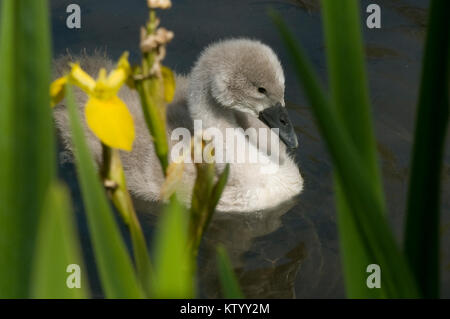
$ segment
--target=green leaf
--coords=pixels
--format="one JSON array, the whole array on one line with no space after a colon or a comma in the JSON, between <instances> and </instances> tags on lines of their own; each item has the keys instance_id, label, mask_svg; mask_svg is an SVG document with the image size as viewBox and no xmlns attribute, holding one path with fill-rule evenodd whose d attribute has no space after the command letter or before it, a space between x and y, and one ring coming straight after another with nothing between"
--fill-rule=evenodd
<instances>
[{"instance_id":1,"label":"green leaf","mask_svg":"<svg viewBox=\"0 0 450 319\"><path fill-rule=\"evenodd\" d=\"M439 274L440 270L439 259L439 232L440 186L443 155L449 115L449 95L450 19L450 1L431 1L427 38L424 57L420 93L416 122L416 126L412 160L404 245L406 254L421 289L425 298L439 298Z\"/></svg>"},{"instance_id":2,"label":"green leaf","mask_svg":"<svg viewBox=\"0 0 450 319\"><path fill-rule=\"evenodd\" d=\"M154 277L152 289L154 298L193 298L194 294L192 261L190 252L187 248L187 212L173 195L169 204L164 210L161 215L156 235L154 249L155 253L154 262Z\"/></svg>"},{"instance_id":3,"label":"green leaf","mask_svg":"<svg viewBox=\"0 0 450 319\"><path fill-rule=\"evenodd\" d=\"M361 159L365 169L369 170L370 175L374 189L379 193L380 201L383 201L381 181L376 155L376 145L372 126L371 111L368 89L363 47L360 27L361 23L359 16L360 9L357 0L344 0L338 1L322 0L323 21L325 33L325 38L331 93L331 99L339 117L339 120L347 131Z\"/></svg>"},{"instance_id":4,"label":"green leaf","mask_svg":"<svg viewBox=\"0 0 450 319\"><path fill-rule=\"evenodd\" d=\"M217 260L219 277L222 289L223 297L229 299L243 299L244 297L242 293L240 288L234 272L232 268L231 263L224 247L220 245L217 249Z\"/></svg>"},{"instance_id":5,"label":"green leaf","mask_svg":"<svg viewBox=\"0 0 450 319\"><path fill-rule=\"evenodd\" d=\"M24 298L28 296L33 253L36 240L37 226L44 199L50 182L55 177L55 147L49 95L51 48L50 50L48 7L47 0L2 0L1 3L0 66L0 155L0 240L0 298Z\"/></svg>"},{"instance_id":6,"label":"green leaf","mask_svg":"<svg viewBox=\"0 0 450 319\"><path fill-rule=\"evenodd\" d=\"M66 89L66 97L70 120L78 177L81 188L96 260L104 292L107 298L136 298L143 297L143 294L138 283L135 272L124 242L121 236L99 177L94 165L92 157L87 146L80 117L76 108L71 87L67 84Z\"/></svg>"},{"instance_id":7,"label":"green leaf","mask_svg":"<svg viewBox=\"0 0 450 319\"><path fill-rule=\"evenodd\" d=\"M358 258L344 260L347 263L352 261L357 269L359 274L365 271L367 266L363 263L377 264L381 267L382 275L382 282L381 286L383 296L396 298L407 297L418 297L419 295L415 281L408 266L395 241L384 215L385 206L373 178L373 172L369 171L358 148L350 136L350 130L346 127L342 118L345 114L339 113L340 109L337 105L338 101L329 102L324 93L312 68L301 49L296 42L279 15L273 14L273 18L288 49L293 59L294 69L302 83L306 94L310 102L319 128L322 134L335 166L335 170L341 186L338 190L338 196L341 188L345 193L345 199L348 206L345 212L350 212L342 218L348 223L340 222L339 226L348 228L352 233L352 237L357 246L349 241L343 242L342 248L348 257L354 248L358 249ZM372 294L359 288L366 283L357 275L359 282L352 282L352 276L347 276L348 292L351 297L373 297ZM333 14L349 14L344 11L347 7L343 6L340 11ZM340 229L340 233L345 232L347 229Z\"/></svg>"},{"instance_id":8,"label":"green leaf","mask_svg":"<svg viewBox=\"0 0 450 319\"><path fill-rule=\"evenodd\" d=\"M87 298L88 283L84 272L87 270L83 266L77 233L68 191L63 185L56 183L49 189L41 219L37 240L36 252L34 260L32 287L32 298L45 298L58 299ZM80 270L80 288L69 288L67 281L72 272L67 273L68 265L77 265Z\"/></svg>"},{"instance_id":9,"label":"green leaf","mask_svg":"<svg viewBox=\"0 0 450 319\"><path fill-rule=\"evenodd\" d=\"M380 205L384 205L381 182L376 156L376 145L373 133L371 118L363 50L360 28L359 7L356 1L352 0L334 1L322 0L322 8L330 83L333 103L336 108L339 119L350 137L364 168L368 173L373 191L379 198ZM380 298L384 296L384 289L369 289L366 284L367 275L366 270L367 265L374 263L373 257L368 253L367 248L362 245L361 232L352 216L348 202L350 197L356 194L348 194L336 175L336 181L338 216L338 223L344 271L348 296L353 298L364 297Z\"/></svg>"}]
</instances>

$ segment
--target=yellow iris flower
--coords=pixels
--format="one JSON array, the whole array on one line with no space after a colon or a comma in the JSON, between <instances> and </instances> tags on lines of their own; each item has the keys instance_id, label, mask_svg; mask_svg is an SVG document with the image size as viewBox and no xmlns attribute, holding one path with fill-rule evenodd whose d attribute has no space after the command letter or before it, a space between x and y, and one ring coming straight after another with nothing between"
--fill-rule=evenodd
<instances>
[{"instance_id":1,"label":"yellow iris flower","mask_svg":"<svg viewBox=\"0 0 450 319\"><path fill-rule=\"evenodd\" d=\"M117 95L121 87L127 80L132 71L128 61L128 54L126 51L119 60L117 67L108 74L105 69L101 69L96 81L89 75L77 64L71 64L71 70L69 74L54 81L50 87L50 93L52 101L52 106L58 104L64 97L64 89L67 82L80 87L89 97L85 107L85 115L87 124L94 134L99 138L101 142L110 147L130 151L135 137L135 132L133 118L126 105Z\"/></svg>"}]
</instances>

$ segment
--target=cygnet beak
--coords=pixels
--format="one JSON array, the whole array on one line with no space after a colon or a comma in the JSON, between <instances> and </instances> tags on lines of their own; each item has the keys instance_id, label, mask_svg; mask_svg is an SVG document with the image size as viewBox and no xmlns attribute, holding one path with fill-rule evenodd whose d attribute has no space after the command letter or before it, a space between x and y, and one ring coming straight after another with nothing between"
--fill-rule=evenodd
<instances>
[{"instance_id":1,"label":"cygnet beak","mask_svg":"<svg viewBox=\"0 0 450 319\"><path fill-rule=\"evenodd\" d=\"M259 119L271 128L279 128L279 137L284 143L288 149L294 149L298 147L298 140L288 114L286 108L279 103L275 105L264 110L259 113Z\"/></svg>"}]
</instances>

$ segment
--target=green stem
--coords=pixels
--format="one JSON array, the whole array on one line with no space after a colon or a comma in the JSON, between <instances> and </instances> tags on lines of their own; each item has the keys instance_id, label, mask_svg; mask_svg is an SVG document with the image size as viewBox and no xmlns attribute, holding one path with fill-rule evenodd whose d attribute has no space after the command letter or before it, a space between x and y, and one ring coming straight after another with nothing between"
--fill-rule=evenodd
<instances>
[{"instance_id":1,"label":"green stem","mask_svg":"<svg viewBox=\"0 0 450 319\"><path fill-rule=\"evenodd\" d=\"M140 74L143 79L137 80L135 84L141 100L144 116L150 133L154 140L155 150L162 167L164 175L166 174L168 163L168 146L166 133L165 112L165 107L162 93L164 89L161 84L161 80L158 76L150 73L155 62L156 53L156 49L150 52L143 52L142 67L142 74ZM155 32L157 28L157 18L154 10L150 10L149 22L146 29L148 34L151 34Z\"/></svg>"},{"instance_id":2,"label":"green stem","mask_svg":"<svg viewBox=\"0 0 450 319\"><path fill-rule=\"evenodd\" d=\"M150 295L150 283L152 268L144 235L135 211L132 200L127 188L125 176L118 149L112 149L102 143L103 155L103 165L101 171L102 177L105 183L110 182L115 183L107 188L108 194L116 208L129 228L131 236L134 256L136 265L138 278L145 292Z\"/></svg>"}]
</instances>

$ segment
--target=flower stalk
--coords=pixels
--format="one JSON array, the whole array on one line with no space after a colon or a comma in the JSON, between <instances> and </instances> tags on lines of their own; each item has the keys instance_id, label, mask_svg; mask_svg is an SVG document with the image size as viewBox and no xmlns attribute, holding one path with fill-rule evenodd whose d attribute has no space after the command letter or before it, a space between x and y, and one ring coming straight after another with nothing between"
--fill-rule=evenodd
<instances>
[{"instance_id":1,"label":"flower stalk","mask_svg":"<svg viewBox=\"0 0 450 319\"><path fill-rule=\"evenodd\" d=\"M132 241L132 245L137 271L137 275L144 291L148 294L150 293L150 283L152 268L145 238L134 208L132 200L127 187L125 175L121 161L119 151L102 144L103 158L103 164L100 171L103 182L108 195L124 221L129 228Z\"/></svg>"},{"instance_id":2,"label":"flower stalk","mask_svg":"<svg viewBox=\"0 0 450 319\"><path fill-rule=\"evenodd\" d=\"M162 167L164 174L166 175L169 162L168 159L168 146L166 132L166 127L165 104L172 101L175 84L174 78L172 73L168 68L162 67L161 62L164 58L166 53L165 45L173 39L173 33L163 28L158 28L159 24L159 20L156 16L155 8L166 8L170 7L170 1L147 1L150 9L149 20L146 27L141 29L141 41L140 46L142 53L142 64L140 68L136 68L134 74L134 84L139 94L141 99L144 116L155 146L155 150Z\"/></svg>"}]
</instances>

